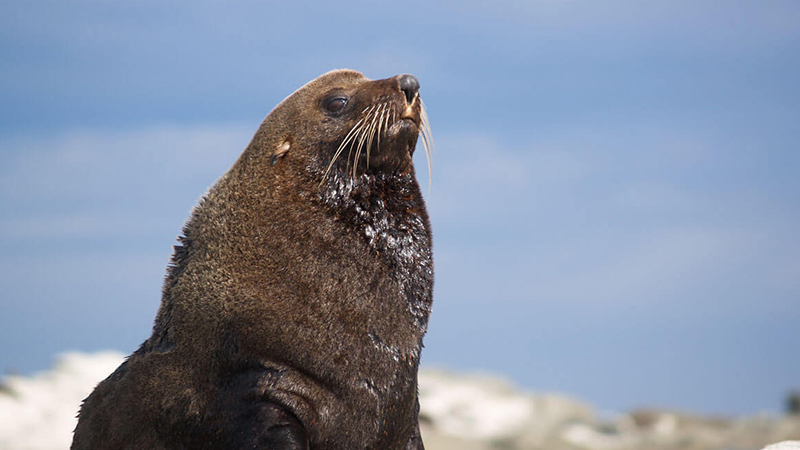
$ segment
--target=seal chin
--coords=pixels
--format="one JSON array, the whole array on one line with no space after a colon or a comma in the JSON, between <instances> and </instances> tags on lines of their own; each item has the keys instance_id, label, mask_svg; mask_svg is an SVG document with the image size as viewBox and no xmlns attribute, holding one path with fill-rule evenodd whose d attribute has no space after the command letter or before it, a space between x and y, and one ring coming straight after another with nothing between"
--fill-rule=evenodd
<instances>
[{"instance_id":1,"label":"seal chin","mask_svg":"<svg viewBox=\"0 0 800 450\"><path fill-rule=\"evenodd\" d=\"M409 118L404 118L391 125L385 134L384 139L390 142L395 140L404 141L410 140L416 142L419 132L419 127L416 122ZM412 147L409 151L414 152Z\"/></svg>"},{"instance_id":2,"label":"seal chin","mask_svg":"<svg viewBox=\"0 0 800 450\"><path fill-rule=\"evenodd\" d=\"M371 152L369 161L365 168L366 173L375 172L391 172L398 171L403 172L408 170L416 146L416 142L419 135L419 127L411 118L405 118L397 121L393 124L383 133L379 147Z\"/></svg>"}]
</instances>

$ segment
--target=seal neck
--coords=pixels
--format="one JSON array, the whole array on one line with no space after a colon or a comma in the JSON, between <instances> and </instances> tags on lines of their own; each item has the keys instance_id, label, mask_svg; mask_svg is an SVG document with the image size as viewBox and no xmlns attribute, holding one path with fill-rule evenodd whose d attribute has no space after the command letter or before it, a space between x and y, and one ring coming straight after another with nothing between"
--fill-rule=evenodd
<instances>
[{"instance_id":1,"label":"seal neck","mask_svg":"<svg viewBox=\"0 0 800 450\"><path fill-rule=\"evenodd\" d=\"M319 200L334 214L361 237L375 255L382 259L390 268L407 299L409 310L418 326L426 330L432 301L433 267L430 226L423 198L413 172L403 174L363 174L355 178L346 175L336 174L330 177L320 189Z\"/></svg>"}]
</instances>

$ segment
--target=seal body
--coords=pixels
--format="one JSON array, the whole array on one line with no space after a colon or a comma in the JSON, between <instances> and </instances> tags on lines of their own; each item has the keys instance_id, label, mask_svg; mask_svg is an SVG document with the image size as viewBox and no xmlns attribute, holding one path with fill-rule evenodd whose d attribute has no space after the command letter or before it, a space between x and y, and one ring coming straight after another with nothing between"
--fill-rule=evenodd
<instances>
[{"instance_id":1,"label":"seal body","mask_svg":"<svg viewBox=\"0 0 800 450\"><path fill-rule=\"evenodd\" d=\"M164 285L162 301L151 336L83 402L71 449L423 449L418 426L417 369L432 300L433 268L429 220L414 172L412 157L419 132L426 129L416 78L408 75L373 81L354 71L343 70L326 73L289 96L268 115L239 159L196 206L176 246Z\"/></svg>"}]
</instances>

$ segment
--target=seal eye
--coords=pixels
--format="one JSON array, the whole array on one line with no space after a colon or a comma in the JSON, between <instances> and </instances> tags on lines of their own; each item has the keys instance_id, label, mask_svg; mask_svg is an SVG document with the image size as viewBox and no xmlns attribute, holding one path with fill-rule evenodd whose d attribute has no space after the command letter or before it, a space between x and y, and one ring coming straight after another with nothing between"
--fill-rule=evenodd
<instances>
[{"instance_id":1,"label":"seal eye","mask_svg":"<svg viewBox=\"0 0 800 450\"><path fill-rule=\"evenodd\" d=\"M326 101L325 105L325 109L330 113L339 113L344 108L348 101L347 97L334 97Z\"/></svg>"}]
</instances>

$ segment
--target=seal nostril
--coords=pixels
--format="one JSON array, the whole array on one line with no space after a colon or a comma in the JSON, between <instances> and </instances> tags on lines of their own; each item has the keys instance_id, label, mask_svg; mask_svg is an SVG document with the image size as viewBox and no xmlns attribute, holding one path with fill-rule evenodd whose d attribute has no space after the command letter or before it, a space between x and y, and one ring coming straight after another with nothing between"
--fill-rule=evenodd
<instances>
[{"instance_id":1,"label":"seal nostril","mask_svg":"<svg viewBox=\"0 0 800 450\"><path fill-rule=\"evenodd\" d=\"M409 74L399 75L399 84L400 88L404 93L407 99L407 103L411 104L413 101L419 90L419 83L418 79L414 76Z\"/></svg>"}]
</instances>

